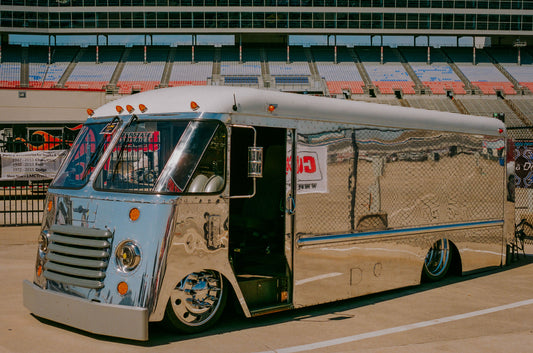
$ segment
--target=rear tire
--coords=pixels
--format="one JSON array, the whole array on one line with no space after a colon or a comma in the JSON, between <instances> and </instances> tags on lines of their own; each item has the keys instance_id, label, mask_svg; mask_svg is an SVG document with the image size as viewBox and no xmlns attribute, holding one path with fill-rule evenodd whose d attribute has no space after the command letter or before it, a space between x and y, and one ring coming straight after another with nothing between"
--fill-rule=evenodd
<instances>
[{"instance_id":1,"label":"rear tire","mask_svg":"<svg viewBox=\"0 0 533 353\"><path fill-rule=\"evenodd\" d=\"M448 239L443 238L437 241L431 248L426 255L423 268L422 276L423 280L434 282L438 281L444 278L448 272L452 261L452 253L451 244Z\"/></svg>"},{"instance_id":2,"label":"rear tire","mask_svg":"<svg viewBox=\"0 0 533 353\"><path fill-rule=\"evenodd\" d=\"M213 325L220 317L226 304L227 298L227 293L229 288L226 281L221 274L215 271L200 271L202 272L191 273L186 277L172 290L165 314L165 318L173 327L179 331L187 333L195 333L204 331Z\"/></svg>"}]
</instances>

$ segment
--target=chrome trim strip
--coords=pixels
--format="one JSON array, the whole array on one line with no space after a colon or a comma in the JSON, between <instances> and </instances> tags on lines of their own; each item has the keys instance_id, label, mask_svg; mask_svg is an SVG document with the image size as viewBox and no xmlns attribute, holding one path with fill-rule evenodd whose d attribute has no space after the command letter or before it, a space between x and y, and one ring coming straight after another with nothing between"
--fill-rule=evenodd
<instances>
[{"instance_id":1,"label":"chrome trim strip","mask_svg":"<svg viewBox=\"0 0 533 353\"><path fill-rule=\"evenodd\" d=\"M50 239L53 243L58 243L71 245L88 247L95 248L109 248L111 244L106 240L83 239L64 236L53 233L51 234Z\"/></svg>"},{"instance_id":2,"label":"chrome trim strip","mask_svg":"<svg viewBox=\"0 0 533 353\"><path fill-rule=\"evenodd\" d=\"M106 258L110 256L108 252L101 250L94 250L64 246L56 244L49 244L49 252L56 252L69 255L76 256L80 256L100 258Z\"/></svg>"},{"instance_id":3,"label":"chrome trim strip","mask_svg":"<svg viewBox=\"0 0 533 353\"><path fill-rule=\"evenodd\" d=\"M51 226L50 231L54 233L66 234L71 235L85 237L104 238L108 238L113 235L111 231L92 228L88 228L80 227L69 225L63 225L55 224Z\"/></svg>"},{"instance_id":4,"label":"chrome trim strip","mask_svg":"<svg viewBox=\"0 0 533 353\"><path fill-rule=\"evenodd\" d=\"M46 255L46 259L53 262L76 266L96 268L100 268L105 269L108 265L107 261L100 260L96 260L77 258L73 258L68 256L64 256L56 253L49 253Z\"/></svg>"},{"instance_id":5,"label":"chrome trim strip","mask_svg":"<svg viewBox=\"0 0 533 353\"><path fill-rule=\"evenodd\" d=\"M104 283L102 281L82 279L64 275L57 273L48 271L50 270L45 270L43 274L46 279L69 285L73 285L82 287L87 288L100 289L104 287Z\"/></svg>"},{"instance_id":6,"label":"chrome trim strip","mask_svg":"<svg viewBox=\"0 0 533 353\"><path fill-rule=\"evenodd\" d=\"M409 228L367 232L332 235L314 236L308 236L304 235L297 240L298 247L299 246L318 244L328 242L341 242L364 238L379 236L395 236L420 233L429 233L443 231L456 230L470 228L477 228L491 226L503 226L505 220L494 220L490 221L470 222L463 223L431 226Z\"/></svg>"},{"instance_id":7,"label":"chrome trim strip","mask_svg":"<svg viewBox=\"0 0 533 353\"><path fill-rule=\"evenodd\" d=\"M88 277L86 278L102 279L106 276L105 272L101 271L92 270L88 270L80 268L76 268L55 263L51 262L47 262L44 266L45 270L48 270L64 274L69 276Z\"/></svg>"}]
</instances>

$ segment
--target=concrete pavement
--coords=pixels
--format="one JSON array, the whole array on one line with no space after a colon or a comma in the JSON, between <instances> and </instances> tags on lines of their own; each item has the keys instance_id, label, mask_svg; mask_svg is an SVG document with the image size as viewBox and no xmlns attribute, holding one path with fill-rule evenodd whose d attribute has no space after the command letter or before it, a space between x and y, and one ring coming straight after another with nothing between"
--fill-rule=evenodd
<instances>
[{"instance_id":1,"label":"concrete pavement","mask_svg":"<svg viewBox=\"0 0 533 353\"><path fill-rule=\"evenodd\" d=\"M531 351L533 346L533 258L527 257L507 267L461 278L451 278L437 284L427 284L349 300L250 319L246 319L230 310L216 327L206 333L195 335L183 335L166 330L160 325L150 325L150 341L141 343L90 334L34 317L22 304L22 280L33 278L34 265L39 227L0 228L0 276L3 286L0 303L0 352L83 352L88 351L111 352L273 352L433 352L476 352Z\"/></svg>"}]
</instances>

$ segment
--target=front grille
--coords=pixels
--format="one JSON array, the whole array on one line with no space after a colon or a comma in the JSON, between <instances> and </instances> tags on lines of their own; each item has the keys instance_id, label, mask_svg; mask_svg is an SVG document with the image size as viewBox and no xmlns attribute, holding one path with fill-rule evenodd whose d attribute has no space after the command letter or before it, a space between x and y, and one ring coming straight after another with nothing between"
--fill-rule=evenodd
<instances>
[{"instance_id":1,"label":"front grille","mask_svg":"<svg viewBox=\"0 0 533 353\"><path fill-rule=\"evenodd\" d=\"M78 227L70 225L54 225L50 228L49 249L46 259L44 275L46 279L60 283L89 288L99 289L104 287L105 272L109 261L111 249L112 232L108 230Z\"/></svg>"}]
</instances>

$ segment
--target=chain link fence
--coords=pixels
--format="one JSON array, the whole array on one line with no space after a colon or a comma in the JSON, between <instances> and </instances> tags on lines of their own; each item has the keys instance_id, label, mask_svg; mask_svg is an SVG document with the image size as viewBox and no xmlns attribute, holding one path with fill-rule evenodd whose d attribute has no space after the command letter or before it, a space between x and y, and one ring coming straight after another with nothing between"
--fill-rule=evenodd
<instances>
[{"instance_id":1,"label":"chain link fence","mask_svg":"<svg viewBox=\"0 0 533 353\"><path fill-rule=\"evenodd\" d=\"M49 183L57 171L62 160L69 149L79 130L80 125L72 125L68 126L56 124L45 124L36 126L28 124L6 124L0 126L0 226L37 225L41 223Z\"/></svg>"}]
</instances>

